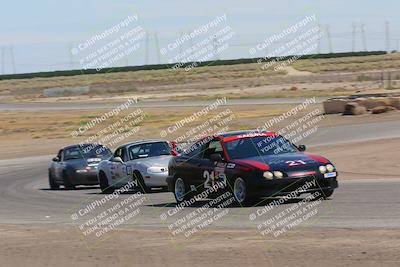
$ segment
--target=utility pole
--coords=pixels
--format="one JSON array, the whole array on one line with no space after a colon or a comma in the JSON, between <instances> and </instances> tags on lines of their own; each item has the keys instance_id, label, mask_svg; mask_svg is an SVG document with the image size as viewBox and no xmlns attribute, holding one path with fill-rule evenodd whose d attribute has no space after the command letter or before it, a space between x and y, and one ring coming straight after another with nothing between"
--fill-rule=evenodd
<instances>
[{"instance_id":1,"label":"utility pole","mask_svg":"<svg viewBox=\"0 0 400 267\"><path fill-rule=\"evenodd\" d=\"M367 51L367 46L366 37L365 33L364 24L361 24L361 34L363 46L364 51Z\"/></svg>"},{"instance_id":2,"label":"utility pole","mask_svg":"<svg viewBox=\"0 0 400 267\"><path fill-rule=\"evenodd\" d=\"M333 53L332 42L330 31L330 26L328 25L327 24L326 29L328 42L329 48L329 53Z\"/></svg>"},{"instance_id":3,"label":"utility pole","mask_svg":"<svg viewBox=\"0 0 400 267\"><path fill-rule=\"evenodd\" d=\"M5 74L5 48L3 45L1 48L1 73L4 74Z\"/></svg>"},{"instance_id":4,"label":"utility pole","mask_svg":"<svg viewBox=\"0 0 400 267\"><path fill-rule=\"evenodd\" d=\"M145 54L145 65L149 64L148 63L149 57L149 41L150 43L149 37L149 33L150 32L146 31L146 38L145 43L146 41Z\"/></svg>"},{"instance_id":5,"label":"utility pole","mask_svg":"<svg viewBox=\"0 0 400 267\"><path fill-rule=\"evenodd\" d=\"M12 44L9 48L11 60L12 70L14 75L16 72L16 68L15 64L14 51Z\"/></svg>"},{"instance_id":6,"label":"utility pole","mask_svg":"<svg viewBox=\"0 0 400 267\"><path fill-rule=\"evenodd\" d=\"M356 25L353 21L352 26L352 52L355 52L356 40Z\"/></svg>"},{"instance_id":7,"label":"utility pole","mask_svg":"<svg viewBox=\"0 0 400 267\"><path fill-rule=\"evenodd\" d=\"M317 43L317 53L320 54L321 54L321 38L318 38ZM319 31L318 33L322 32L321 31L321 26L318 22L318 31Z\"/></svg>"},{"instance_id":8,"label":"utility pole","mask_svg":"<svg viewBox=\"0 0 400 267\"><path fill-rule=\"evenodd\" d=\"M213 50L214 60L218 60L217 50L218 48L217 39L215 35L213 37Z\"/></svg>"},{"instance_id":9,"label":"utility pole","mask_svg":"<svg viewBox=\"0 0 400 267\"><path fill-rule=\"evenodd\" d=\"M194 52L193 47L193 40L194 39L190 38L190 43L189 41L190 49L190 58L189 62L194 62L195 60L193 57ZM190 29L188 34L190 37L190 31L191 33Z\"/></svg>"},{"instance_id":10,"label":"utility pole","mask_svg":"<svg viewBox=\"0 0 400 267\"><path fill-rule=\"evenodd\" d=\"M161 57L159 44L158 33L156 32L154 32L155 46L156 46L157 60L158 64L161 64Z\"/></svg>"},{"instance_id":11,"label":"utility pole","mask_svg":"<svg viewBox=\"0 0 400 267\"><path fill-rule=\"evenodd\" d=\"M72 70L74 67L74 60L72 51L73 45L72 43L68 43L68 47L69 61L70 69Z\"/></svg>"},{"instance_id":12,"label":"utility pole","mask_svg":"<svg viewBox=\"0 0 400 267\"><path fill-rule=\"evenodd\" d=\"M385 23L385 33L386 39L385 37L386 41L386 51L389 52L390 52L390 38L389 23L387 20Z\"/></svg>"}]
</instances>

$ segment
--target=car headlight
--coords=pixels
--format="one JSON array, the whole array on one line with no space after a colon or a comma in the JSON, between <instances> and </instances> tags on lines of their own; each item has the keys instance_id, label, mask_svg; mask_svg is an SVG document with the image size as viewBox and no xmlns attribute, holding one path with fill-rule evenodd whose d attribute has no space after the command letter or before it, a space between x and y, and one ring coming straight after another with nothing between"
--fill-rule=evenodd
<instances>
[{"instance_id":1,"label":"car headlight","mask_svg":"<svg viewBox=\"0 0 400 267\"><path fill-rule=\"evenodd\" d=\"M150 173L162 173L167 171L168 169L164 167L153 167L155 166L147 168L147 172Z\"/></svg>"},{"instance_id":2,"label":"car headlight","mask_svg":"<svg viewBox=\"0 0 400 267\"><path fill-rule=\"evenodd\" d=\"M274 171L274 176L279 179L282 178L283 178L283 173L280 171Z\"/></svg>"},{"instance_id":3,"label":"car headlight","mask_svg":"<svg viewBox=\"0 0 400 267\"><path fill-rule=\"evenodd\" d=\"M325 174L327 171L327 167L325 166L321 166L320 165L319 170L322 174Z\"/></svg>"},{"instance_id":4,"label":"car headlight","mask_svg":"<svg viewBox=\"0 0 400 267\"><path fill-rule=\"evenodd\" d=\"M333 172L335 168L332 164L328 164L327 163L326 168L328 172Z\"/></svg>"},{"instance_id":5,"label":"car headlight","mask_svg":"<svg viewBox=\"0 0 400 267\"><path fill-rule=\"evenodd\" d=\"M273 173L268 171L266 171L265 173L264 171L263 177L267 179L272 179L273 177Z\"/></svg>"}]
</instances>

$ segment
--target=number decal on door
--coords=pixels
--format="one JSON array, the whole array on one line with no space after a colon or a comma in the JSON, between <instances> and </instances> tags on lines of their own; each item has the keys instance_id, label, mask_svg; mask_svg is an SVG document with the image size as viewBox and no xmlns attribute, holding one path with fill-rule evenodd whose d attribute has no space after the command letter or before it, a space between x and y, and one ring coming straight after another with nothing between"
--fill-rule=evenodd
<instances>
[{"instance_id":1,"label":"number decal on door","mask_svg":"<svg viewBox=\"0 0 400 267\"><path fill-rule=\"evenodd\" d=\"M289 165L288 166L292 167L293 166L306 165L306 162L305 162L301 160L295 160L293 161L288 161L284 162Z\"/></svg>"},{"instance_id":2,"label":"number decal on door","mask_svg":"<svg viewBox=\"0 0 400 267\"><path fill-rule=\"evenodd\" d=\"M203 172L203 178L205 178L206 179L204 183L204 188L208 189L213 187L214 186L218 183L218 187L223 188L226 186L226 178L224 173L222 172L212 171L210 172L206 170L206 171Z\"/></svg>"}]
</instances>

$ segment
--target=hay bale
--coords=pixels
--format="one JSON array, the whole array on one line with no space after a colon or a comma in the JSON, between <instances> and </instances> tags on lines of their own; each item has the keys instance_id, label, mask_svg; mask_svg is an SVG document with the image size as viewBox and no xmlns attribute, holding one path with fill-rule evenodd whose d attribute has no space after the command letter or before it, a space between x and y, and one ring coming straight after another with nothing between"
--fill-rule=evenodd
<instances>
[{"instance_id":1,"label":"hay bale","mask_svg":"<svg viewBox=\"0 0 400 267\"><path fill-rule=\"evenodd\" d=\"M329 99L325 101L324 100L323 105L325 114L332 114L343 113L345 108L345 106L348 101L349 100L341 99Z\"/></svg>"},{"instance_id":2,"label":"hay bale","mask_svg":"<svg viewBox=\"0 0 400 267\"><path fill-rule=\"evenodd\" d=\"M390 102L390 106L394 107L398 109L400 109L400 97L391 97L389 98Z\"/></svg>"},{"instance_id":3,"label":"hay bale","mask_svg":"<svg viewBox=\"0 0 400 267\"><path fill-rule=\"evenodd\" d=\"M391 111L396 110L396 108L391 106L378 106L380 107L376 107L371 110L372 114L378 114L385 113Z\"/></svg>"},{"instance_id":4,"label":"hay bale","mask_svg":"<svg viewBox=\"0 0 400 267\"><path fill-rule=\"evenodd\" d=\"M376 107L385 106L391 106L391 100L388 98L376 98L372 97L372 98L361 99L358 101L357 101L360 105L365 107L367 109L372 109Z\"/></svg>"},{"instance_id":5,"label":"hay bale","mask_svg":"<svg viewBox=\"0 0 400 267\"><path fill-rule=\"evenodd\" d=\"M363 106L361 106L357 103L355 102L351 102L346 104L344 110L343 115L362 115L367 113L367 109Z\"/></svg>"}]
</instances>

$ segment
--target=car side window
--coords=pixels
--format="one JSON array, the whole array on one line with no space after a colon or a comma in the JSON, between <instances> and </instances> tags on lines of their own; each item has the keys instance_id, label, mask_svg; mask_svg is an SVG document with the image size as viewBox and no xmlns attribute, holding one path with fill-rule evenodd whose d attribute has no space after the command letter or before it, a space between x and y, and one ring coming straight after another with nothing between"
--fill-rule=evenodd
<instances>
[{"instance_id":1,"label":"car side window","mask_svg":"<svg viewBox=\"0 0 400 267\"><path fill-rule=\"evenodd\" d=\"M122 160L122 148L118 148L114 153L114 157L121 157Z\"/></svg>"},{"instance_id":2,"label":"car side window","mask_svg":"<svg viewBox=\"0 0 400 267\"><path fill-rule=\"evenodd\" d=\"M223 159L224 157L224 155L222 146L220 140L212 140L207 144L205 149L203 153L203 158L205 158L210 159L210 155L213 154L220 154Z\"/></svg>"},{"instance_id":3,"label":"car side window","mask_svg":"<svg viewBox=\"0 0 400 267\"><path fill-rule=\"evenodd\" d=\"M63 152L62 154L63 150L59 150L58 154L57 155L58 159L61 161L63 161Z\"/></svg>"},{"instance_id":4,"label":"car side window","mask_svg":"<svg viewBox=\"0 0 400 267\"><path fill-rule=\"evenodd\" d=\"M125 150L125 148L119 148L115 151L114 156L115 157L120 157L124 163L125 162L127 161Z\"/></svg>"},{"instance_id":5,"label":"car side window","mask_svg":"<svg viewBox=\"0 0 400 267\"><path fill-rule=\"evenodd\" d=\"M128 161L126 150L127 149L123 148L121 150L121 157L124 162Z\"/></svg>"},{"instance_id":6,"label":"car side window","mask_svg":"<svg viewBox=\"0 0 400 267\"><path fill-rule=\"evenodd\" d=\"M201 141L198 142L193 144L189 147L189 148L185 150L184 154L190 158L201 158L203 153L203 150L205 146L203 142Z\"/></svg>"}]
</instances>

